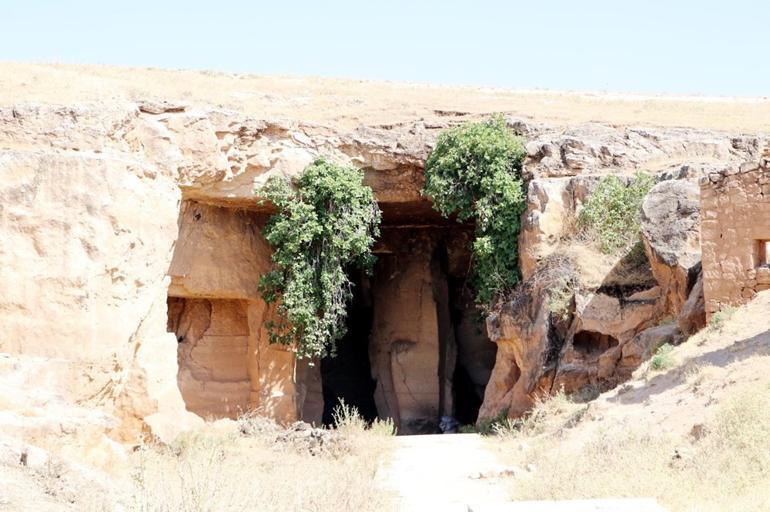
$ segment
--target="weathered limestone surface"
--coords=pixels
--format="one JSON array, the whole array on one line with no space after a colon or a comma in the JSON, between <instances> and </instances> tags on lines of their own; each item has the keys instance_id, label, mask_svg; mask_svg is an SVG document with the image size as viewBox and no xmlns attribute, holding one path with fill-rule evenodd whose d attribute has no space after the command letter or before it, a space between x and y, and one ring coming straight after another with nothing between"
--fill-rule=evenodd
<instances>
[{"instance_id":1,"label":"weathered limestone surface","mask_svg":"<svg viewBox=\"0 0 770 512\"><path fill-rule=\"evenodd\" d=\"M171 277L168 296L190 299L205 298L211 301L190 301L190 304L237 305L239 321L230 322L234 333L240 333L237 337L207 336L200 335L179 344L180 369L178 379L188 409L204 417L235 417L241 412L256 408L283 421L294 421L301 415L301 400L292 355L284 348L268 344L265 323L273 317L273 310L264 303L257 290L260 277L270 268L270 247L261 235L259 227L264 221L264 215L243 209L214 206L184 200L179 215L179 235L168 273ZM192 371L190 346L196 344L198 339L203 339L205 350L213 354L215 359L197 371ZM238 373L239 378L219 378L213 368L222 366ZM185 335L176 328L178 324L169 323L169 330L179 337ZM221 360L216 358L220 352L230 355ZM216 319L210 314L202 314L206 318ZM212 311L228 309L222 306Z\"/></svg>"},{"instance_id":2,"label":"weathered limestone surface","mask_svg":"<svg viewBox=\"0 0 770 512\"><path fill-rule=\"evenodd\" d=\"M548 307L550 278L538 282L533 280L527 283L513 300L503 305L502 309L488 317L487 328L490 337L498 346L494 369L487 385L483 404L479 413L479 420L494 418L505 412L510 416L516 417L521 415L529 409L537 395L542 396L550 391L550 383L543 370L553 361L549 361L549 332L552 327L552 319Z\"/></svg>"},{"instance_id":3,"label":"weathered limestone surface","mask_svg":"<svg viewBox=\"0 0 770 512\"><path fill-rule=\"evenodd\" d=\"M178 384L188 410L202 417L224 417L237 418L240 413L249 409L250 386L248 364L249 329L246 302L234 300L178 299L172 297L169 301L169 332L175 332L179 344L178 357L179 369Z\"/></svg>"},{"instance_id":4,"label":"weathered limestone surface","mask_svg":"<svg viewBox=\"0 0 770 512\"><path fill-rule=\"evenodd\" d=\"M115 438L124 439L146 422L156 422L159 434L164 430L162 418L175 417L176 426L185 426L184 406L172 376L176 374L176 341L165 330L166 275L177 230L179 192L172 177L129 155L111 155L96 152L46 151L41 149L12 149L0 153L0 167L4 182L0 186L0 239L0 281L5 290L0 302L1 321L0 352L62 359L82 369L85 389L68 380L61 383L60 390L65 399L102 405L124 421L114 429Z\"/></svg>"},{"instance_id":5,"label":"weathered limestone surface","mask_svg":"<svg viewBox=\"0 0 770 512\"><path fill-rule=\"evenodd\" d=\"M690 292L688 299L684 304L677 320L678 325L681 332L687 334L692 334L706 325L706 315L704 295L703 276L702 270L698 275L697 279Z\"/></svg>"},{"instance_id":6,"label":"weathered limestone surface","mask_svg":"<svg viewBox=\"0 0 770 512\"><path fill-rule=\"evenodd\" d=\"M605 388L625 379L662 343L677 342L705 325L700 246L700 216L699 193L693 179L720 167L714 164L686 165L659 174L660 181L645 199L642 215L642 234L649 265L640 266L629 259L608 258L573 240L575 220L583 203L601 178L594 175L534 179L529 183L527 208L522 222L520 263L527 285L521 289L531 296L524 302L533 310L526 315L512 310L510 304L504 305L496 315L498 354L496 365L489 384L481 418L492 418L507 409L512 416L526 411L534 398L545 391L562 389L569 394L590 386L596 389ZM569 318L569 328L559 336L554 336L553 317L548 310L552 291L542 287L543 272L553 258L564 255L572 262L578 281L569 294L575 306ZM551 354L551 364L543 364L543 354Z\"/></svg>"},{"instance_id":7,"label":"weathered limestone surface","mask_svg":"<svg viewBox=\"0 0 770 512\"><path fill-rule=\"evenodd\" d=\"M369 349L373 377L377 383L375 400L380 416L393 418L401 432L435 431L435 425L424 424L427 419L439 417L442 382L439 378L440 352L439 298L435 292L437 284L432 268L432 258L436 242L434 238L417 235L405 236L396 244L399 248L390 254L380 254L372 289L374 317Z\"/></svg>"},{"instance_id":8,"label":"weathered limestone surface","mask_svg":"<svg viewBox=\"0 0 770 512\"><path fill-rule=\"evenodd\" d=\"M527 412L537 397L558 391L576 393L589 386L599 389L612 385L628 377L638 363L631 364L625 357L624 348L640 332L654 325L660 313L660 288L654 286L646 290L617 297L599 291L581 290L578 282L561 310L555 310L554 300L566 300L561 297L565 276L573 275L579 280L577 264L564 257L551 257L505 302L488 319L487 327L490 337L498 346L497 357L479 416L480 420L495 418L505 411L511 417L518 417Z\"/></svg>"},{"instance_id":9,"label":"weathered limestone surface","mask_svg":"<svg viewBox=\"0 0 770 512\"><path fill-rule=\"evenodd\" d=\"M628 375L642 363L650 358L657 348L667 343L674 344L678 342L681 338L681 332L677 325L671 323L649 328L642 331L630 341L622 346L621 350L622 354L619 366L624 373Z\"/></svg>"},{"instance_id":10,"label":"weathered limestone surface","mask_svg":"<svg viewBox=\"0 0 770 512\"><path fill-rule=\"evenodd\" d=\"M700 211L698 186L693 182L685 180L669 180L656 184L643 201L641 217L641 229L646 252L656 279L662 288L666 303L664 307L666 313L676 316L680 314L692 290L700 270L701 253L700 244Z\"/></svg>"},{"instance_id":11,"label":"weathered limestone surface","mask_svg":"<svg viewBox=\"0 0 770 512\"><path fill-rule=\"evenodd\" d=\"M730 135L699 130L681 129L663 129L635 127L617 127L594 123L587 123L555 132L547 129L529 127L527 134L529 141L526 147L529 155L528 170L536 177L573 176L579 174L616 174L641 169L656 171L681 165L744 160L759 157L766 141L760 137Z\"/></svg>"},{"instance_id":12,"label":"weathered limestone surface","mask_svg":"<svg viewBox=\"0 0 770 512\"><path fill-rule=\"evenodd\" d=\"M169 296L233 299L261 300L257 289L259 277L270 268L270 247L261 235L259 225L264 217L243 209L215 207L184 200L179 213L179 233L168 273L171 278Z\"/></svg>"},{"instance_id":13,"label":"weathered limestone surface","mask_svg":"<svg viewBox=\"0 0 770 512\"><path fill-rule=\"evenodd\" d=\"M770 288L770 269L767 265L766 241L770 241L770 150L759 163L747 163L709 174L701 179L701 208L704 213L702 225L703 275L703 288L706 312L709 317L726 306L746 303L760 291Z\"/></svg>"},{"instance_id":14,"label":"weathered limestone surface","mask_svg":"<svg viewBox=\"0 0 770 512\"><path fill-rule=\"evenodd\" d=\"M115 436L125 440L150 424L155 432L170 436L185 424L184 405L177 383L177 340L167 331L166 296L247 300L249 403L286 420L296 418L307 391L299 392L291 353L268 345L264 324L271 314L254 289L269 254L248 212L212 208L205 205L260 209L253 189L273 174L297 175L318 154L363 167L380 200L409 206L420 200L421 167L437 127L362 128L354 133L341 133L319 126L249 119L236 113L207 108L195 109L159 103L151 105L118 104L63 107L21 105L0 110L0 167L4 179L1 187L0 226L2 236L0 281L8 291L0 301L0 316L5 329L0 339L0 351L61 358L81 367L88 389L63 381L62 388L73 401L91 397L120 420Z\"/></svg>"},{"instance_id":15,"label":"weathered limestone surface","mask_svg":"<svg viewBox=\"0 0 770 512\"><path fill-rule=\"evenodd\" d=\"M188 299L244 301L248 330L247 356L248 402L286 420L300 416L304 401L317 392L317 375L297 370L292 353L268 345L264 323L274 313L256 296L254 275L261 273L265 262L248 258L251 250L261 254L265 246L247 211L266 211L253 190L274 174L296 175L318 155L361 167L390 219L407 219L430 212L420 194L423 163L440 130L471 117L340 130L318 125L252 118L218 108L158 102L57 106L24 104L0 109L0 285L4 291L0 299L0 351L56 361L74 372L54 372L63 401L92 404L109 417L111 439L128 441L144 429L167 439L199 417L188 413L178 385L177 336L167 331L167 295ZM591 124L562 129L510 118L512 128L530 139L526 173L542 183L532 193L529 228L522 235L522 254L537 262L549 253L542 248L561 233L561 211L574 211L587 183L602 173L627 173L640 166L656 172L687 164L756 160L763 143L757 138L690 130L625 128ZM421 397L431 396L431 407L446 407L450 348L430 340L454 327L435 320L402 322L411 326L402 333L380 334L392 377L404 365L407 384L414 372L443 372L444 380L419 381L408 392L403 380L382 384L403 400L416 389ZM704 265L707 309L750 293L708 283L718 272L733 279L746 269L745 252L724 258L710 245L710 266ZM429 304L437 312L436 299L414 299L420 290L405 282L404 292L394 291L391 318ZM412 273L421 283L434 273L427 262L407 261L392 270ZM732 213L735 226L766 212L739 208ZM755 198L765 187L760 179L744 185L747 197ZM500 372L515 365L502 357L510 351L502 345L497 357ZM704 224L732 236L721 220L706 218ZM737 205L742 199L742 188L724 180ZM714 185L703 201L727 202ZM201 227L196 229L195 213L205 213ZM441 350L443 363L427 350ZM424 292L436 290L432 277ZM238 338L247 332L239 320ZM756 287L765 286L758 271ZM522 264L530 274L535 264ZM238 382L246 382L239 367ZM428 405L415 403L413 411Z\"/></svg>"}]
</instances>

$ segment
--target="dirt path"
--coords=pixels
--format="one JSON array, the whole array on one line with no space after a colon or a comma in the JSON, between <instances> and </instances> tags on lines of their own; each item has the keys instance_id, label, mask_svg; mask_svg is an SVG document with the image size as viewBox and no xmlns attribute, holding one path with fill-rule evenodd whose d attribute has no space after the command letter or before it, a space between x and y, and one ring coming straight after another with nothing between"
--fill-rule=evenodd
<instances>
[{"instance_id":1,"label":"dirt path","mask_svg":"<svg viewBox=\"0 0 770 512\"><path fill-rule=\"evenodd\" d=\"M401 498L400 509L404 511L418 510L465 511L472 505L505 503L508 499L504 487L495 476L505 470L477 434L457 434L453 435L436 435L404 436L395 438L396 449L388 465L383 467L380 475L383 485L397 492Z\"/></svg>"}]
</instances>

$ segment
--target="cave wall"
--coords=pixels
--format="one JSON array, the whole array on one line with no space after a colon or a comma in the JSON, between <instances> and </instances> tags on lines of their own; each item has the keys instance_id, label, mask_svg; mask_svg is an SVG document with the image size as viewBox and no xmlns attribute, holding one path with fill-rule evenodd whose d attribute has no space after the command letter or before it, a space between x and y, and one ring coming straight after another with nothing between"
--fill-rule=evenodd
<instances>
[{"instance_id":1,"label":"cave wall","mask_svg":"<svg viewBox=\"0 0 770 512\"><path fill-rule=\"evenodd\" d=\"M379 416L393 418L401 433L435 433L441 416L453 416L458 408L467 404L457 403L458 393L454 380L458 364L468 374L470 391L480 402L494 362L496 347L487 336L467 286L469 263L469 243L472 227L385 227L375 250L378 260L372 280L373 326L369 344L372 375L376 382L375 397ZM459 400L470 400L464 393Z\"/></svg>"},{"instance_id":2,"label":"cave wall","mask_svg":"<svg viewBox=\"0 0 770 512\"><path fill-rule=\"evenodd\" d=\"M167 438L197 422L194 416L186 413L176 381L176 338L166 332L166 289L170 281L166 275L178 230L177 222L180 193L172 175L141 161L112 152L108 140L92 132L98 151L77 152L51 147L53 140L33 141L21 134L26 130L60 133L71 141L67 147L79 146L78 139L89 137L74 127L62 127L56 114L44 115L37 125L32 119L24 128L10 127L6 117L0 114L0 175L4 176L0 187L0 282L4 290L0 302L0 352L39 358L40 374L57 393L57 401L100 409L109 419L105 431L113 440L131 441L143 430L151 427L156 435ZM14 142L19 135L27 141L20 147ZM35 403L33 396L19 402Z\"/></svg>"},{"instance_id":3,"label":"cave wall","mask_svg":"<svg viewBox=\"0 0 770 512\"><path fill-rule=\"evenodd\" d=\"M270 344L265 324L274 316L274 309L265 304L257 290L260 276L270 268L270 247L262 236L259 227L264 221L264 215L242 209L213 206L185 200L180 207L179 237L169 269L169 331L177 334L179 369L177 380L188 409L203 417L237 417L239 413L254 409L283 422L293 421L301 417L304 380L297 379L294 355L284 347ZM311 369L299 376L312 380Z\"/></svg>"},{"instance_id":4,"label":"cave wall","mask_svg":"<svg viewBox=\"0 0 770 512\"><path fill-rule=\"evenodd\" d=\"M402 433L435 430L440 408L441 387L445 385L439 381L440 351L439 300L436 295L436 287L441 288L432 271L432 258L436 243L434 238L416 233L400 233L390 241L388 252L379 251L372 286L374 318L370 342L370 358L373 378L376 382L375 399L380 416L393 418Z\"/></svg>"},{"instance_id":5,"label":"cave wall","mask_svg":"<svg viewBox=\"0 0 770 512\"><path fill-rule=\"evenodd\" d=\"M251 386L248 367L249 328L246 301L214 299L183 299L171 297L168 304L169 332L176 333L178 344L178 384L187 409L204 418L235 418L250 408L250 396Z\"/></svg>"}]
</instances>

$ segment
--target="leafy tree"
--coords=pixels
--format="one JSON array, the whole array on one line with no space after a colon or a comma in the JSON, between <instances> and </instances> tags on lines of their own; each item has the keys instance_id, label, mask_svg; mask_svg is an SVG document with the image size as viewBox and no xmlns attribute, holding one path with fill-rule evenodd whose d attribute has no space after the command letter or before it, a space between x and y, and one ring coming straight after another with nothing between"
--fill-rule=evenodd
<instances>
[{"instance_id":1,"label":"leafy tree","mask_svg":"<svg viewBox=\"0 0 770 512\"><path fill-rule=\"evenodd\" d=\"M522 140L511 133L502 117L497 116L484 122L468 123L442 133L439 137L436 147L426 162L423 194L432 200L435 209L445 216L456 215L458 221L474 220L476 233L472 247L473 263L473 279L478 304L489 306L495 295L510 289L519 281L518 254L518 236L520 228L520 216L526 206L521 175L522 163L526 153Z\"/></svg>"},{"instance_id":2,"label":"leafy tree","mask_svg":"<svg viewBox=\"0 0 770 512\"><path fill-rule=\"evenodd\" d=\"M263 234L273 248L273 269L260 280L260 291L268 304L277 303L278 319L268 323L271 342L293 346L299 357L321 357L335 354L336 342L345 334L346 306L352 296L352 285L345 270L352 264L370 272L374 261L371 248L379 233L380 213L371 188L363 184L363 172L356 168L336 165L323 159L318 159L306 168L294 186L286 177L270 179L261 194L275 205L277 212L269 220Z\"/></svg>"},{"instance_id":3,"label":"leafy tree","mask_svg":"<svg viewBox=\"0 0 770 512\"><path fill-rule=\"evenodd\" d=\"M641 205L644 199L656 182L651 175L641 172L637 172L630 182L625 183L615 176L607 176L601 179L596 188L587 199L578 217L578 226L586 232L593 234L598 240L601 251L607 254L611 254L623 249L627 249L634 243L639 241Z\"/></svg>"}]
</instances>

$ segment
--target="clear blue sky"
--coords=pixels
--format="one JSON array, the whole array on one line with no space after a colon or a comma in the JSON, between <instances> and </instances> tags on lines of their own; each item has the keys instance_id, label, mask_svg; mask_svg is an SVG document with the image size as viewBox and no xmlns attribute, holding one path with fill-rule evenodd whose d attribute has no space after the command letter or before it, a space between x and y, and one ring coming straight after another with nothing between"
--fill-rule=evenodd
<instances>
[{"instance_id":1,"label":"clear blue sky","mask_svg":"<svg viewBox=\"0 0 770 512\"><path fill-rule=\"evenodd\" d=\"M770 0L550 0L510 1L396 0L378 1L270 0L170 1L0 0L0 60L86 63L200 69L269 74L311 75L508 87L724 95L770 96Z\"/></svg>"}]
</instances>

